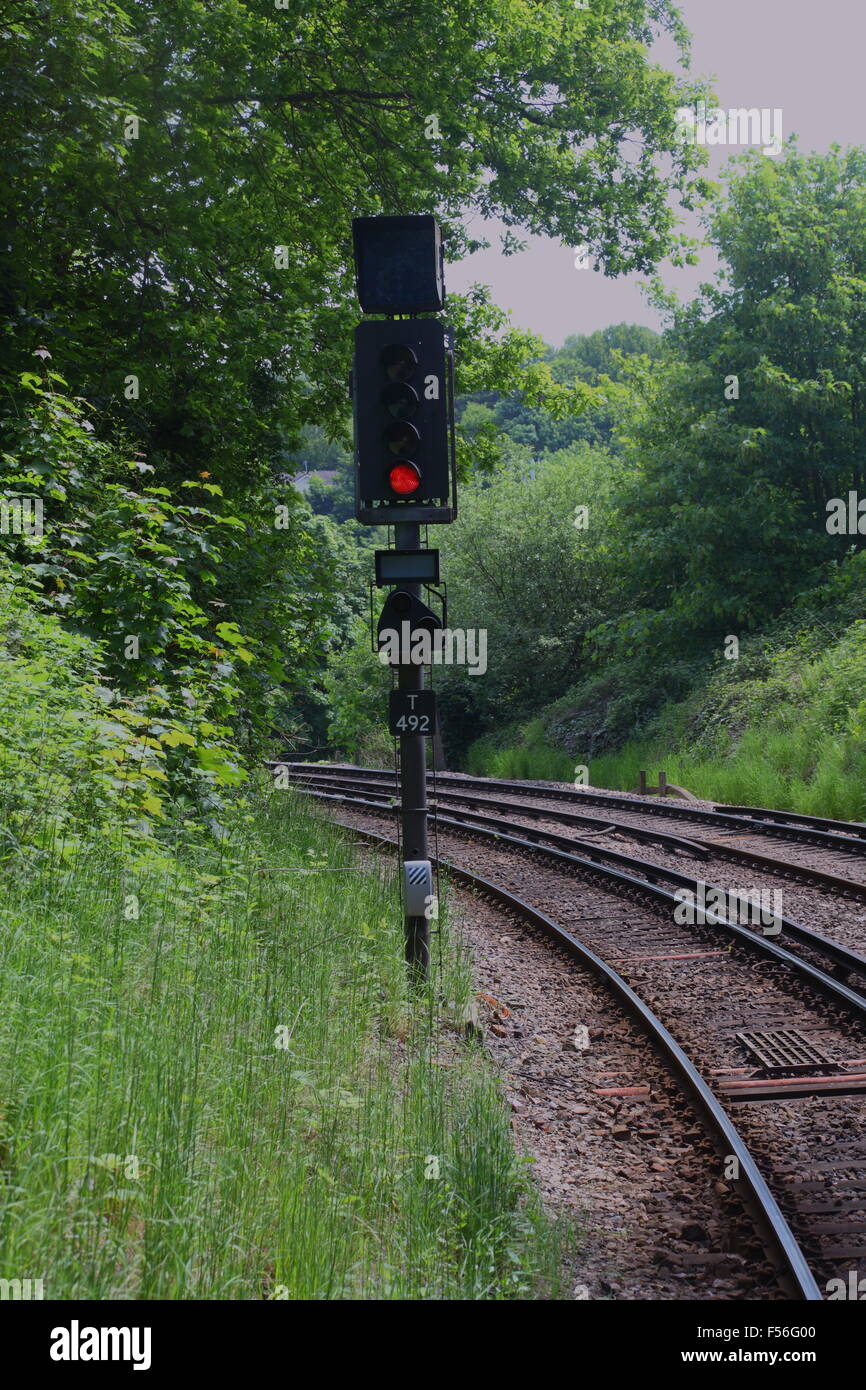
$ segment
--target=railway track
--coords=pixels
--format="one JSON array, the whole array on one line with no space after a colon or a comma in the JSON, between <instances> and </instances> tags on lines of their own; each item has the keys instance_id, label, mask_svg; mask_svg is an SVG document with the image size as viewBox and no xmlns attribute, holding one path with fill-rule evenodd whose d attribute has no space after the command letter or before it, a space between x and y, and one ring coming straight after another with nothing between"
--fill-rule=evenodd
<instances>
[{"instance_id":1,"label":"railway track","mask_svg":"<svg viewBox=\"0 0 866 1390\"><path fill-rule=\"evenodd\" d=\"M717 804L710 809L680 804L675 799L642 799L613 792L548 785L542 790L545 797L576 804L580 802L633 811L637 804L642 814L688 821L707 828L715 827L744 832L754 828L766 835L837 850L850 850L858 854L866 853L866 825L753 807L727 807ZM462 774L440 773L436 777L456 782L467 782L474 786L500 789L516 795L533 795L532 784L501 779L464 778Z\"/></svg>"},{"instance_id":2,"label":"railway track","mask_svg":"<svg viewBox=\"0 0 866 1390\"><path fill-rule=\"evenodd\" d=\"M452 774L437 774L434 785L438 802L512 811L525 818L550 819L587 831L612 833L624 838L632 838L699 859L723 860L798 884L809 885L842 898L866 903L866 827L862 827L864 838L822 831L824 839L803 841L800 828L792 824L789 835L780 821L761 823L745 815L736 822L737 836L719 835L717 831L731 828L717 824L712 813L689 807L647 802L633 798L554 787L468 778ZM338 790L367 789L369 794L393 798L396 783L392 772L287 763L291 777ZM599 816L562 808L577 803L614 807L619 814ZM767 854L763 836L787 842L784 847L790 854L796 846L797 859ZM667 816L680 823L682 833L674 834L657 824ZM803 845L819 850L818 862L803 862ZM701 814L711 817L709 822L694 819ZM825 825L849 825L829 821Z\"/></svg>"},{"instance_id":3,"label":"railway track","mask_svg":"<svg viewBox=\"0 0 866 1390\"><path fill-rule=\"evenodd\" d=\"M461 810L457 814L439 815L438 824L443 827L477 829L479 835L490 834L495 841L511 844L525 852L536 850L540 856L585 868L588 863L622 869L632 882L654 885L661 883L682 894L680 910L689 903L688 894L695 903L724 903L723 907L707 906L702 914L723 924L727 918L740 927L752 915L755 904L738 892L659 864L593 842L574 840L547 829L533 830L516 822ZM809 961L835 979L841 978L857 993L866 997L866 955L779 913L768 923L758 922L758 929L783 937L787 943L796 947L803 960ZM338 801L379 809L379 803L368 799L337 796Z\"/></svg>"},{"instance_id":4,"label":"railway track","mask_svg":"<svg viewBox=\"0 0 866 1390\"><path fill-rule=\"evenodd\" d=\"M714 806L710 809L678 802L677 798L654 799L589 788L491 778L479 778L451 772L439 772L434 775L437 782L464 789L475 789L527 798L542 798L575 805L587 804L633 812L637 810L642 815L688 821L705 828L726 828L745 832L757 829L764 835L866 854L866 823L843 821L763 808ZM356 781L394 783L395 773L388 769L364 769L351 766L284 762L294 772L303 771L308 774L349 777Z\"/></svg>"},{"instance_id":5,"label":"railway track","mask_svg":"<svg viewBox=\"0 0 866 1390\"><path fill-rule=\"evenodd\" d=\"M785 918L778 943L714 911L691 923L676 920L676 890L700 884L692 875L591 842L567 839L551 828L532 829L456 805L445 816L438 806L438 825L452 874L536 924L597 973L640 1021L740 1167L740 1179L799 1297L819 1299L832 1280L849 1281L866 1269L866 1145L862 1136L866 1097L866 957ZM391 791L386 780L303 768L291 770L315 797L344 806L354 828L393 816ZM656 832L652 838L669 854L703 856L708 847ZM734 1108L748 1135L748 1144L729 1116Z\"/></svg>"}]
</instances>

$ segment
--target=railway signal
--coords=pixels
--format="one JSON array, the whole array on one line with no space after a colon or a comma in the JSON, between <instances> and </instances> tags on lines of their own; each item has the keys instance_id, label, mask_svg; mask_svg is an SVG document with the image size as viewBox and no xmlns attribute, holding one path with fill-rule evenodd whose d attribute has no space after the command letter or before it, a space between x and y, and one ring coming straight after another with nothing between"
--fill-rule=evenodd
<instances>
[{"instance_id":1,"label":"railway signal","mask_svg":"<svg viewBox=\"0 0 866 1390\"><path fill-rule=\"evenodd\" d=\"M450 522L456 513L453 436L453 370L450 334L438 320L432 319L368 320L357 325L352 379L355 443L356 517L367 524L391 524L405 521Z\"/></svg>"},{"instance_id":2,"label":"railway signal","mask_svg":"<svg viewBox=\"0 0 866 1390\"><path fill-rule=\"evenodd\" d=\"M436 727L435 696L424 688L424 666L413 660L413 633L432 637L442 622L421 599L422 584L439 582L438 552L421 548L420 523L450 523L457 515L454 421L453 335L438 319L417 317L444 308L444 281L441 233L432 216L358 218L352 223L358 296L363 312L389 317L363 321L356 326L352 379L355 455L355 515L363 524L395 525L396 549L376 552L376 584L394 586L386 597L376 634L381 649L386 632L398 634L397 682L389 707L389 727L399 739L403 869L402 882L407 963L414 976L427 975L432 871L427 847L426 740Z\"/></svg>"}]
</instances>

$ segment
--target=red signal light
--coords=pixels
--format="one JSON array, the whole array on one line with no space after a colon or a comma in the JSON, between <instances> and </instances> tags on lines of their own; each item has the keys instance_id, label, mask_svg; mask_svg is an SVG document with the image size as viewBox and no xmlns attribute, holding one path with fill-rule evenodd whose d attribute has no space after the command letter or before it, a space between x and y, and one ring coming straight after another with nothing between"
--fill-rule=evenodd
<instances>
[{"instance_id":1,"label":"red signal light","mask_svg":"<svg viewBox=\"0 0 866 1390\"><path fill-rule=\"evenodd\" d=\"M417 491L421 483L421 475L419 469L412 463L405 461L401 461L389 469L388 474L389 485L395 493L405 496Z\"/></svg>"}]
</instances>

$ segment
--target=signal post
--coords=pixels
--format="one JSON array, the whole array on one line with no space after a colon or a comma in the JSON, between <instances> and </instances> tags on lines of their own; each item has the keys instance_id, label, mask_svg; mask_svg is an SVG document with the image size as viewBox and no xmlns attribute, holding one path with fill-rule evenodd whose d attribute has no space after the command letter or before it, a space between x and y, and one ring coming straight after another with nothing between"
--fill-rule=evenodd
<instances>
[{"instance_id":1,"label":"signal post","mask_svg":"<svg viewBox=\"0 0 866 1390\"><path fill-rule=\"evenodd\" d=\"M414 978L425 978L429 964L429 918L433 895L432 867L429 859L425 741L436 729L435 694L424 686L424 663L412 659L414 635L425 630L431 639L443 624L422 598L422 588L439 582L439 551L421 548L420 525L453 522L457 513L454 438L453 357L451 334L438 319L418 315L439 313L445 305L441 232L432 216L355 218L353 232L358 297L363 311L388 317L362 321L356 328L352 381L355 457L355 516L365 524L394 526L395 547L376 552L376 585L389 588L377 627L377 645L382 649L384 633L398 633L397 684L390 697L389 728L399 740L403 900L406 961Z\"/></svg>"}]
</instances>

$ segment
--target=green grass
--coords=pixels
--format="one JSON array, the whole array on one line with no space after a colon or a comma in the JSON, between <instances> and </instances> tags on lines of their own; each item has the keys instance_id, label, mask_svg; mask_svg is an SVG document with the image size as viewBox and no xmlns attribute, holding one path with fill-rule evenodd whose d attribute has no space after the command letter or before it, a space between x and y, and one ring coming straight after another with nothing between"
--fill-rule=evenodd
<instances>
[{"instance_id":1,"label":"green grass","mask_svg":"<svg viewBox=\"0 0 866 1390\"><path fill-rule=\"evenodd\" d=\"M589 768L593 785L630 790L638 785L638 769L646 768L651 784L656 782L659 768L664 769L669 782L681 785L700 797L736 804L765 806L839 819L866 820L866 753L848 740L827 736L814 740L807 729L762 729L754 726L745 732L727 761L718 763L674 750L660 740L630 743L614 754L592 760Z\"/></svg>"},{"instance_id":2,"label":"green grass","mask_svg":"<svg viewBox=\"0 0 866 1390\"><path fill-rule=\"evenodd\" d=\"M390 867L361 870L347 837L309 816L291 792L272 791L236 813L222 847L188 846L130 865L99 844L80 845L71 863L45 859L5 871L0 942L0 1278L43 1278L46 1299L511 1299L558 1296L559 1236L543 1215L525 1161L515 1153L507 1110L486 1054L454 1024L472 985L444 913L434 948L435 986L413 991L407 987L396 893Z\"/></svg>"},{"instance_id":3,"label":"green grass","mask_svg":"<svg viewBox=\"0 0 866 1390\"><path fill-rule=\"evenodd\" d=\"M806 631L781 650L751 652L741 665L726 663L688 701L666 707L649 735L631 740L614 751L587 760L592 785L619 790L636 789L641 768L647 771L651 785L663 768L669 780L702 797L737 804L753 804L842 819L866 820L866 621L852 624L840 637L820 641L820 632ZM470 748L469 770L479 774L572 781L576 763L583 761L545 743L543 717L517 731L514 744L502 748L483 738Z\"/></svg>"},{"instance_id":4,"label":"green grass","mask_svg":"<svg viewBox=\"0 0 866 1390\"><path fill-rule=\"evenodd\" d=\"M575 759L566 753L545 743L540 721L536 720L519 731L520 742L500 747L493 740L481 738L473 743L468 750L466 771L474 775L510 779L572 781L574 776Z\"/></svg>"},{"instance_id":5,"label":"green grass","mask_svg":"<svg viewBox=\"0 0 866 1390\"><path fill-rule=\"evenodd\" d=\"M736 804L757 804L842 819L866 820L866 623L858 622L816 654L810 633L801 642L773 654L765 674L739 678L735 669L685 705L668 710L655 737L627 744L614 754L591 761L591 777L598 785L615 787L636 786L638 769L665 770L669 778L700 796Z\"/></svg>"},{"instance_id":6,"label":"green grass","mask_svg":"<svg viewBox=\"0 0 866 1390\"><path fill-rule=\"evenodd\" d=\"M735 749L720 759L682 751L675 739L659 737L630 741L617 751L588 761L590 784L600 788L632 791L638 788L640 769L646 770L650 786L657 784L659 771L664 769L668 782L681 785L699 797L731 803L765 806L840 819L866 820L866 748L860 738L818 734L810 727L781 727L751 726L739 737ZM575 760L560 750L544 746L492 748L475 744L467 769L476 775L568 782L573 780Z\"/></svg>"}]
</instances>

